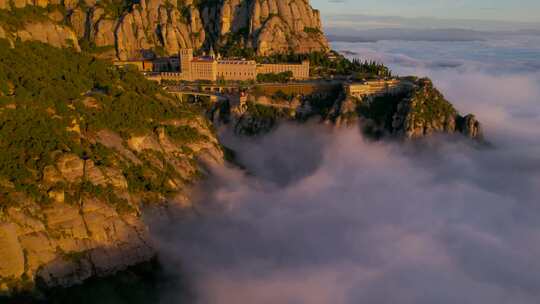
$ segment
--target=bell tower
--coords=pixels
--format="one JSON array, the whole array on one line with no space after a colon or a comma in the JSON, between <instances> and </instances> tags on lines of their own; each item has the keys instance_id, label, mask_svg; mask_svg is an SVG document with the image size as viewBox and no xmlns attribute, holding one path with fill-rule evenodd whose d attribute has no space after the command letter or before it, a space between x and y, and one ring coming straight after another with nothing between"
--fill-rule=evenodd
<instances>
[{"instance_id":1,"label":"bell tower","mask_svg":"<svg viewBox=\"0 0 540 304\"><path fill-rule=\"evenodd\" d=\"M185 80L192 80L192 72L191 65L193 58L193 49L181 49L179 52L180 67L180 71L182 75Z\"/></svg>"}]
</instances>

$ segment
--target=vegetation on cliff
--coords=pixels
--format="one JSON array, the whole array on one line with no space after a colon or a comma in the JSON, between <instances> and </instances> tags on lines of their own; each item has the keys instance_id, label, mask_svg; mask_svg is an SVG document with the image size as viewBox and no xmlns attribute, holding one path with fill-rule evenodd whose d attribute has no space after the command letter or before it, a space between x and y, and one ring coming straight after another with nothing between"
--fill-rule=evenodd
<instances>
[{"instance_id":1,"label":"vegetation on cliff","mask_svg":"<svg viewBox=\"0 0 540 304\"><path fill-rule=\"evenodd\" d=\"M310 72L311 76L325 78L338 75L347 76L352 76L356 79L363 79L392 77L392 73L390 69L380 62L356 59L351 60L336 52L332 52L330 57L327 52L312 52L303 54L299 53L286 53L255 57L256 61L260 63L300 63L305 60L310 62L311 71Z\"/></svg>"},{"instance_id":2,"label":"vegetation on cliff","mask_svg":"<svg viewBox=\"0 0 540 304\"><path fill-rule=\"evenodd\" d=\"M55 163L57 154L72 153L83 159L90 159L97 163L111 163L114 151L92 140L93 134L106 129L118 134L125 140L133 136L153 133L164 121L198 117L198 109L192 106L175 103L173 98L168 96L155 84L146 80L138 73L129 69L118 69L105 62L86 55L37 43L17 43L15 48L10 48L6 41L0 41L0 178L4 181L3 186L12 184L16 189L45 200L48 189L39 188L45 167ZM195 128L186 126L166 126L167 134L178 143L191 143L206 139ZM128 182L137 181L128 177Z\"/></svg>"},{"instance_id":3,"label":"vegetation on cliff","mask_svg":"<svg viewBox=\"0 0 540 304\"><path fill-rule=\"evenodd\" d=\"M425 136L435 133L460 133L471 138L482 141L482 132L480 124L473 115L462 116L432 83L428 78L405 77L393 80L396 85L392 90L386 89L377 82L374 90L362 97L348 96L340 85L317 90L303 94L288 94L282 91L278 91L272 95L261 95L253 98L264 105L263 111L248 102L246 108L233 110L232 113L240 113L235 129L239 134L250 135L256 135L263 134L271 130L279 121L288 120L294 120L300 122L316 117L322 121L330 122L336 125L352 125L360 121L365 133L374 138L379 138L390 135L401 138L416 138ZM283 109L287 109L287 115L283 115Z\"/></svg>"},{"instance_id":4,"label":"vegetation on cliff","mask_svg":"<svg viewBox=\"0 0 540 304\"><path fill-rule=\"evenodd\" d=\"M58 5L54 4L50 4L45 7L35 6L27 6L20 8L13 8L10 10L4 10L0 9L0 26L4 27L7 31L15 31L24 28L24 25L29 22L34 22L51 21L48 15L56 11L61 12L65 15L65 7Z\"/></svg>"},{"instance_id":5,"label":"vegetation on cliff","mask_svg":"<svg viewBox=\"0 0 540 304\"><path fill-rule=\"evenodd\" d=\"M420 84L419 89L413 91L411 98L411 105L410 114L415 116L417 119L425 121L432 121L444 117L444 118L457 116L457 112L452 105L438 90L434 88L433 83L428 79L423 79L418 83Z\"/></svg>"},{"instance_id":6,"label":"vegetation on cliff","mask_svg":"<svg viewBox=\"0 0 540 304\"><path fill-rule=\"evenodd\" d=\"M357 112L366 121L365 130L368 134L379 137L387 133L408 138L416 138L435 133L461 133L471 138L482 139L481 126L472 115L461 116L449 101L445 99L442 93L434 87L432 81L426 78L419 79L411 78L403 81L410 82L410 87L402 91L372 97L365 101L358 103Z\"/></svg>"},{"instance_id":7,"label":"vegetation on cliff","mask_svg":"<svg viewBox=\"0 0 540 304\"><path fill-rule=\"evenodd\" d=\"M269 83L273 82L282 83L286 83L290 81L293 77L293 73L289 71L285 72L279 73L257 74L257 81L263 83Z\"/></svg>"},{"instance_id":8,"label":"vegetation on cliff","mask_svg":"<svg viewBox=\"0 0 540 304\"><path fill-rule=\"evenodd\" d=\"M88 55L35 42L16 42L13 49L6 40L0 39L0 246L0 294L20 290L32 289L36 280L40 280L47 286L69 286L94 276L106 275L149 259L155 254L149 245L145 226L140 217L140 207L145 203L159 203L181 197L186 189L202 173L197 158L220 161L223 155L214 133L199 106L182 103L132 69L120 69Z\"/></svg>"},{"instance_id":9,"label":"vegetation on cliff","mask_svg":"<svg viewBox=\"0 0 540 304\"><path fill-rule=\"evenodd\" d=\"M281 120L289 118L293 116L290 109L284 108L274 107L270 105L264 105L248 102L246 105L246 109L242 116L239 117L234 127L235 129L235 133L240 135L255 136L270 132L279 122Z\"/></svg>"}]
</instances>

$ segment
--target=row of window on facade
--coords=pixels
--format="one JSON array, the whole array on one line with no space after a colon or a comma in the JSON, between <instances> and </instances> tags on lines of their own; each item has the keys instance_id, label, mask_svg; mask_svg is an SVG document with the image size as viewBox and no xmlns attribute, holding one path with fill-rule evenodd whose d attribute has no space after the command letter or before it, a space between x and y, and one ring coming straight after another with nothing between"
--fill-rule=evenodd
<instances>
[{"instance_id":1,"label":"row of window on facade","mask_svg":"<svg viewBox=\"0 0 540 304\"><path fill-rule=\"evenodd\" d=\"M135 65L140 71L149 72L181 72L186 79L213 79L217 76L224 77L228 80L240 80L255 79L257 74L292 72L295 79L305 79L309 78L309 62L304 62L301 64L258 64L254 61L240 60L217 60L212 57L194 57L191 49L184 49L179 52L178 57L173 57L159 58L153 61L143 60L124 61L114 63L117 65Z\"/></svg>"}]
</instances>

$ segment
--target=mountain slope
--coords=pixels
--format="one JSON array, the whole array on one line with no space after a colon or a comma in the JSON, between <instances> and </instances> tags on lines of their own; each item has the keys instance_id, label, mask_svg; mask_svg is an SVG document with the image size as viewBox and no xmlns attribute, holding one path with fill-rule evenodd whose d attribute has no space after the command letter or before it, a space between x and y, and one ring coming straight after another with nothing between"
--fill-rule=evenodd
<instances>
[{"instance_id":1,"label":"mountain slope","mask_svg":"<svg viewBox=\"0 0 540 304\"><path fill-rule=\"evenodd\" d=\"M0 291L18 290L32 287L36 278L48 285L71 285L92 276L108 274L151 258L154 254L146 232L146 227L140 218L142 206L164 202L186 202L185 193L203 172L198 160L222 162L222 151L207 121L199 114L201 109L182 104L134 71L120 70L92 57L38 43L15 43L15 48L10 48L5 40L0 40Z\"/></svg>"}]
</instances>

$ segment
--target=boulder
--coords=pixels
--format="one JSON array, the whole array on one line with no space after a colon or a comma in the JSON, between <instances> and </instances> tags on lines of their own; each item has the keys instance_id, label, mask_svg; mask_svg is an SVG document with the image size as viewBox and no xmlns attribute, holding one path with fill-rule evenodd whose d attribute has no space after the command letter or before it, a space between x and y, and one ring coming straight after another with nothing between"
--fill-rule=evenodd
<instances>
[{"instance_id":1,"label":"boulder","mask_svg":"<svg viewBox=\"0 0 540 304\"><path fill-rule=\"evenodd\" d=\"M45 231L36 232L27 234L20 236L20 245L24 248L26 255L26 261L28 270L31 274L42 265L46 265L52 261L57 257L57 251L54 240L51 240Z\"/></svg>"},{"instance_id":2,"label":"boulder","mask_svg":"<svg viewBox=\"0 0 540 304\"><path fill-rule=\"evenodd\" d=\"M87 12L80 8L75 8L71 13L68 18L70 24L79 39L84 37L86 33L87 19L88 17Z\"/></svg>"},{"instance_id":3,"label":"boulder","mask_svg":"<svg viewBox=\"0 0 540 304\"><path fill-rule=\"evenodd\" d=\"M0 39L5 39L7 38L7 34L4 29L0 26Z\"/></svg>"},{"instance_id":4,"label":"boulder","mask_svg":"<svg viewBox=\"0 0 540 304\"><path fill-rule=\"evenodd\" d=\"M483 137L482 128L480 122L478 122L475 116L471 114L469 114L464 117L460 117L458 120L458 128L461 133L466 136L470 138L481 138Z\"/></svg>"},{"instance_id":5,"label":"boulder","mask_svg":"<svg viewBox=\"0 0 540 304\"><path fill-rule=\"evenodd\" d=\"M105 19L100 19L95 22L93 27L96 31L92 33L91 37L96 46L100 47L103 46L115 46L115 30L116 24L115 20ZM96 10L95 14L100 12Z\"/></svg>"},{"instance_id":6,"label":"boulder","mask_svg":"<svg viewBox=\"0 0 540 304\"><path fill-rule=\"evenodd\" d=\"M58 159L57 164L58 169L62 175L65 179L65 180L73 182L82 178L84 171L84 160L80 159L77 155L73 154L65 154Z\"/></svg>"},{"instance_id":7,"label":"boulder","mask_svg":"<svg viewBox=\"0 0 540 304\"><path fill-rule=\"evenodd\" d=\"M26 7L27 3L27 1L25 0L12 0L12 2L11 2L14 8L22 8Z\"/></svg>"},{"instance_id":8,"label":"boulder","mask_svg":"<svg viewBox=\"0 0 540 304\"><path fill-rule=\"evenodd\" d=\"M0 277L20 277L23 273L25 264L23 250L18 240L16 226L12 223L0 223Z\"/></svg>"},{"instance_id":9,"label":"boulder","mask_svg":"<svg viewBox=\"0 0 540 304\"><path fill-rule=\"evenodd\" d=\"M11 1L9 0L0 0L0 9L10 10L11 7L10 4Z\"/></svg>"}]
</instances>

